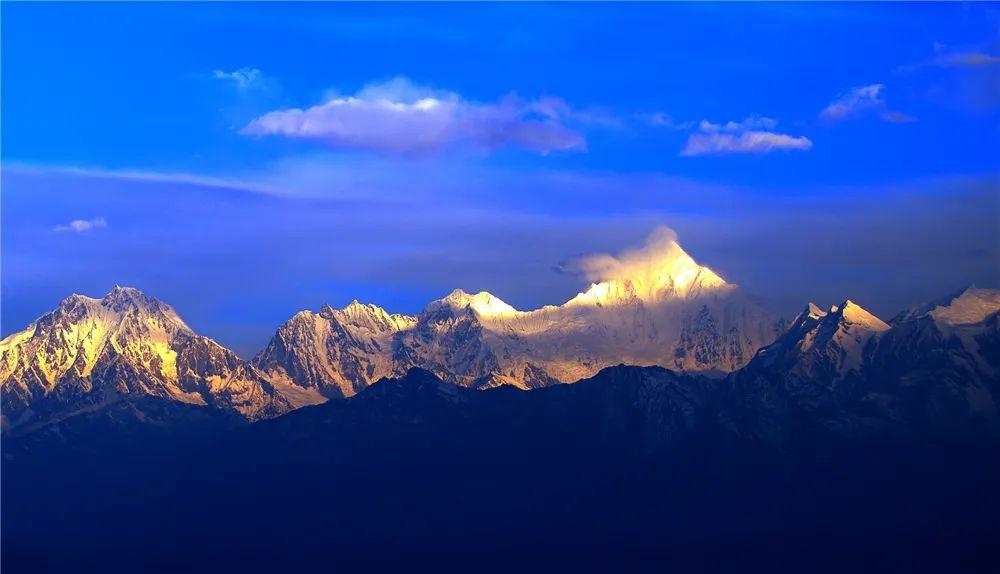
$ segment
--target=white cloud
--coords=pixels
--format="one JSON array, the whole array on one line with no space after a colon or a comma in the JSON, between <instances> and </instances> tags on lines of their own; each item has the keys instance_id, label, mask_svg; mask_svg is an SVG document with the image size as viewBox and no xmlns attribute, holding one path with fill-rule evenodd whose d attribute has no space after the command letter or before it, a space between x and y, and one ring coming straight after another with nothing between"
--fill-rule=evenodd
<instances>
[{"instance_id":1,"label":"white cloud","mask_svg":"<svg viewBox=\"0 0 1000 574\"><path fill-rule=\"evenodd\" d=\"M869 111L883 109L885 105L883 84L874 84L852 88L840 96L820 112L820 118L826 120L837 121L860 115Z\"/></svg>"},{"instance_id":2,"label":"white cloud","mask_svg":"<svg viewBox=\"0 0 1000 574\"><path fill-rule=\"evenodd\" d=\"M803 136L792 136L772 131L778 125L776 120L761 116L751 116L740 122L729 121L723 125L704 120L699 123L698 130L690 135L684 147L680 152L680 156L724 155L744 153L761 154L777 150L810 150L813 144L809 139Z\"/></svg>"},{"instance_id":3,"label":"white cloud","mask_svg":"<svg viewBox=\"0 0 1000 574\"><path fill-rule=\"evenodd\" d=\"M852 88L840 96L821 111L819 115L820 119L830 122L834 122L859 117L870 114L877 114L882 120L898 123L906 123L915 121L915 118L897 111L892 111L887 109L885 98L885 86L881 84L866 85Z\"/></svg>"},{"instance_id":4,"label":"white cloud","mask_svg":"<svg viewBox=\"0 0 1000 574\"><path fill-rule=\"evenodd\" d=\"M211 75L217 79L231 81L235 82L238 88L242 89L246 89L262 78L260 69L244 67L230 72L219 70L214 70Z\"/></svg>"},{"instance_id":5,"label":"white cloud","mask_svg":"<svg viewBox=\"0 0 1000 574\"><path fill-rule=\"evenodd\" d=\"M96 229L107 228L107 221L102 217L86 220L79 219L71 221L67 224L54 227L52 231L61 232L87 232Z\"/></svg>"},{"instance_id":6,"label":"white cloud","mask_svg":"<svg viewBox=\"0 0 1000 574\"><path fill-rule=\"evenodd\" d=\"M292 138L318 141L335 148L367 150L389 155L427 156L451 145L465 143L481 149L492 150L503 147L516 147L543 154L554 151L586 149L585 136L566 125L568 121L581 120L563 100L550 97L528 101L510 95L495 103L479 103L466 100L456 93L417 86L404 78L367 86L353 96L332 96L323 103L306 109L296 108L272 111L253 120L239 133L255 136L276 135Z\"/></svg>"}]
</instances>

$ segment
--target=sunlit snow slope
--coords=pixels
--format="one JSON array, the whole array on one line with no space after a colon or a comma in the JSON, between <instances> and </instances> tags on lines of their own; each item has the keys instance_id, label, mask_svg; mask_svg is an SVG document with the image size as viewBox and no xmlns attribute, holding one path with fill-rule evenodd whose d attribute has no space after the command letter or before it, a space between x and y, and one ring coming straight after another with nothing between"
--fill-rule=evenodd
<instances>
[{"instance_id":1,"label":"sunlit snow slope","mask_svg":"<svg viewBox=\"0 0 1000 574\"><path fill-rule=\"evenodd\" d=\"M339 311L325 306L318 314L302 311L281 327L266 349L256 358L256 364L274 380L297 383L331 397L348 396L383 376L400 375L413 366L425 368L446 379L466 386L487 387L505 383L528 388L573 381L596 374L602 368L615 364L658 365L679 370L728 372L743 366L759 348L773 341L781 327L775 317L743 296L741 292L707 267L699 265L673 240L653 243L642 256L621 261L610 257L614 265L596 264L606 277L561 306L548 306L532 311L519 311L488 292L471 294L458 290L430 304L417 316L393 315L376 306L355 303Z\"/></svg>"},{"instance_id":2,"label":"sunlit snow slope","mask_svg":"<svg viewBox=\"0 0 1000 574\"><path fill-rule=\"evenodd\" d=\"M195 334L177 315L172 308L131 288L116 287L101 299L72 295L25 330L0 340L0 378L4 427L30 426L37 421L50 421L89 409L95 409L128 395L147 395L231 411L250 421L286 412L291 406L254 367L212 340Z\"/></svg>"}]
</instances>

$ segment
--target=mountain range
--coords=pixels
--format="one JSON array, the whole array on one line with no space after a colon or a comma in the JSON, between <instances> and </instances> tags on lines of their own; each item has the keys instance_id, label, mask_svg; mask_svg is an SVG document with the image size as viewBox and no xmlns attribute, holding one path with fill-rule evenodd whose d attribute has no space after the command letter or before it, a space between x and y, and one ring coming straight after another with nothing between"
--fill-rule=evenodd
<instances>
[{"instance_id":1,"label":"mountain range","mask_svg":"<svg viewBox=\"0 0 1000 574\"><path fill-rule=\"evenodd\" d=\"M417 316L392 314L379 307L355 302L340 310L325 306L317 313L303 311L284 324L254 362L270 379L316 392L314 399L350 396L382 377L400 376L413 367L423 368L464 387L485 388L506 384L526 389L570 382L596 374L602 368L616 364L657 365L679 370L729 372L744 365L757 349L773 340L780 331L780 321L706 267L699 265L676 244L641 269L626 271L592 286L563 305L521 312L488 292L469 294L459 289L430 304Z\"/></svg>"},{"instance_id":2,"label":"mountain range","mask_svg":"<svg viewBox=\"0 0 1000 574\"><path fill-rule=\"evenodd\" d=\"M527 389L577 381L613 364L656 365L682 371L724 373L744 366L756 351L780 333L781 321L708 269L699 265L678 246L674 245L645 266L595 284L563 305L521 312L489 293L468 294L459 290L429 304L418 316L392 314L375 305L354 302L341 310L323 306L318 313L303 310L281 326L264 350L248 362L208 338L196 335L169 306L129 287L116 287L101 299L73 295L24 330L0 341L0 383L3 394L3 426L31 428L109 403L124 394L138 393L231 411L249 421L276 416L298 407L353 395L383 377L401 376L416 366L456 384L480 389L503 385Z\"/></svg>"},{"instance_id":3,"label":"mountain range","mask_svg":"<svg viewBox=\"0 0 1000 574\"><path fill-rule=\"evenodd\" d=\"M682 252L671 252L654 266L600 282L563 305L520 312L490 294L454 292L410 317L360 303L299 313L283 324L260 354L248 361L190 329L171 307L132 288L116 287L101 299L74 295L0 344L3 433L3 566L11 571L186 572L324 570L397 570L419 564L445 570L581 569L674 566L682 570L849 571L995 571L1000 447L1000 291L969 287L882 320L849 299L827 308L810 303L787 325Z\"/></svg>"},{"instance_id":4,"label":"mountain range","mask_svg":"<svg viewBox=\"0 0 1000 574\"><path fill-rule=\"evenodd\" d=\"M566 568L583 571L671 569L681 571L844 572L842 571L995 572L1000 446L994 415L977 396L985 388L996 397L996 373L973 363L995 359L996 320L956 324L935 322L966 303L978 306L996 293L971 292L946 305L889 327L845 303L826 313L810 306L784 337L725 380L656 367L612 366L585 380L526 391L507 385L485 389L464 388L419 368L371 384L352 397L311 406L248 425L223 411L139 393L3 441L4 565L6 571L113 572L325 571L334 562L338 570L371 572L429 568L438 571L533 571ZM890 366L897 350L919 342L934 350L923 359ZM971 348L942 333L954 327L964 331ZM944 346L926 338L943 334Z\"/></svg>"},{"instance_id":5,"label":"mountain range","mask_svg":"<svg viewBox=\"0 0 1000 574\"><path fill-rule=\"evenodd\" d=\"M28 432L82 413L101 409L129 395L151 396L216 410L249 422L279 416L300 407L352 396L384 377L401 377L413 368L423 369L450 383L479 390L504 385L528 389L575 382L616 364L658 367L717 378L725 375L763 409L788 402L807 407L846 396L861 397L888 422L917 415L907 401L918 395L935 403L922 415L924 425L958 411L991 426L997 419L998 344L996 340L1000 291L971 288L905 311L886 323L850 300L824 311L811 302L788 326L675 246L643 269L595 284L563 305L520 312L486 291L471 295L459 290L429 304L418 316L392 314L375 305L354 302L341 310L323 306L318 313L302 311L280 326L264 350L248 362L210 339L194 333L171 307L132 288L117 286L101 299L73 295L22 331L0 340L0 379L4 428L15 433Z\"/></svg>"}]
</instances>

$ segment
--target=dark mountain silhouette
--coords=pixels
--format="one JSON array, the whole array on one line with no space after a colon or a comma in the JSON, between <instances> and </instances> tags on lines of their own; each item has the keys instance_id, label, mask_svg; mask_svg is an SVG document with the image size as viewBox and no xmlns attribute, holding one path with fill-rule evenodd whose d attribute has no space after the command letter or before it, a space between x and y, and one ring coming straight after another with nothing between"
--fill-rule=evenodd
<instances>
[{"instance_id":1,"label":"dark mountain silhouette","mask_svg":"<svg viewBox=\"0 0 1000 574\"><path fill-rule=\"evenodd\" d=\"M279 418L231 430L225 420L203 426L200 436L149 433L137 440L106 441L109 435L132 433L115 412L91 417L71 439L88 448L67 451L63 436L22 437L4 446L4 558L8 567L124 571L281 571L331 567L374 571L420 566L450 569L476 564L476 569L634 567L656 564L724 571L739 567L819 571L864 565L916 569L933 566L972 571L997 562L994 540L999 472L995 442L923 434L863 440L796 425L796 415L774 418L778 432L796 434L774 443L735 429L730 404L733 382L693 378L660 368L618 367L606 369L590 380L528 392L507 388L478 391L446 384L426 371L413 370L400 380L383 380L352 398L301 409Z\"/></svg>"}]
</instances>

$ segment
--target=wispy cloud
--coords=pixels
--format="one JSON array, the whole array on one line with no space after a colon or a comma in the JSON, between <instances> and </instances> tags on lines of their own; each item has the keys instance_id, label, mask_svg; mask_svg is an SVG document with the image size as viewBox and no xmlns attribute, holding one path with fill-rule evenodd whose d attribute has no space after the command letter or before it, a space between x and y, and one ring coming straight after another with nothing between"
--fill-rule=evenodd
<instances>
[{"instance_id":1,"label":"wispy cloud","mask_svg":"<svg viewBox=\"0 0 1000 574\"><path fill-rule=\"evenodd\" d=\"M820 112L820 117L827 120L838 121L874 110L880 109L885 106L883 84L873 84L866 86L854 87L841 95Z\"/></svg>"},{"instance_id":2,"label":"wispy cloud","mask_svg":"<svg viewBox=\"0 0 1000 574\"><path fill-rule=\"evenodd\" d=\"M975 45L952 49L935 41L933 55L924 61L898 67L896 72L913 80L929 101L942 106L967 113L980 114L990 113L1000 105L1000 56Z\"/></svg>"},{"instance_id":3,"label":"wispy cloud","mask_svg":"<svg viewBox=\"0 0 1000 574\"><path fill-rule=\"evenodd\" d=\"M260 70L255 68L244 67L233 71L214 70L211 75L217 79L234 82L239 89L246 89L250 87L261 79L262 75Z\"/></svg>"},{"instance_id":4,"label":"wispy cloud","mask_svg":"<svg viewBox=\"0 0 1000 574\"><path fill-rule=\"evenodd\" d=\"M53 228L53 231L58 232L78 232L76 233L87 232L96 229L102 229L108 227L106 220L102 217L84 220L85 219L80 219L74 220L65 225L60 225Z\"/></svg>"},{"instance_id":5,"label":"wispy cloud","mask_svg":"<svg viewBox=\"0 0 1000 574\"><path fill-rule=\"evenodd\" d=\"M910 72L925 68L941 68L945 69L964 68L980 68L994 66L1000 66L1000 56L978 51L952 52L947 52L943 45L935 44L936 56L924 61L900 67L898 71Z\"/></svg>"},{"instance_id":6,"label":"wispy cloud","mask_svg":"<svg viewBox=\"0 0 1000 574\"><path fill-rule=\"evenodd\" d=\"M455 93L418 86L403 77L386 82L369 85L352 96L333 96L323 103L305 109L295 108L272 111L252 120L240 133L253 136L277 135L295 139L314 140L335 148L365 150L388 155L419 156L430 155L450 146L463 143L488 151L504 147L515 147L542 154L554 151L581 150L587 148L584 135L567 124L581 119L564 100L551 97L530 101L512 95L493 103L480 103L467 100Z\"/></svg>"},{"instance_id":7,"label":"wispy cloud","mask_svg":"<svg viewBox=\"0 0 1000 574\"><path fill-rule=\"evenodd\" d=\"M272 185L246 179L220 177L180 172L167 172L132 169L112 169L58 165L41 165L17 163L8 163L2 167L2 171L25 174L57 174L108 179L197 186L202 187L244 191L274 195L285 195L290 193L278 185Z\"/></svg>"},{"instance_id":8,"label":"wispy cloud","mask_svg":"<svg viewBox=\"0 0 1000 574\"><path fill-rule=\"evenodd\" d=\"M1000 65L1000 56L976 52L966 52L962 53L952 53L942 55L930 61L929 64L941 67L949 68L962 67L967 68L974 67L995 66Z\"/></svg>"},{"instance_id":9,"label":"wispy cloud","mask_svg":"<svg viewBox=\"0 0 1000 574\"><path fill-rule=\"evenodd\" d=\"M705 120L699 123L697 131L691 134L679 155L684 156L723 155L744 153L761 154L779 150L798 150L805 151L812 148L812 141L803 136L793 136L773 131L777 125L777 120L760 116L752 116L740 122L729 121L725 124L718 124Z\"/></svg>"},{"instance_id":10,"label":"wispy cloud","mask_svg":"<svg viewBox=\"0 0 1000 574\"><path fill-rule=\"evenodd\" d=\"M842 94L819 113L819 119L829 122L836 122L874 114L886 121L904 123L915 121L915 118L897 111L888 110L885 99L885 86L881 84L874 84L870 85L854 87Z\"/></svg>"},{"instance_id":11,"label":"wispy cloud","mask_svg":"<svg viewBox=\"0 0 1000 574\"><path fill-rule=\"evenodd\" d=\"M695 122L691 121L686 121L682 122L675 120L670 114L660 112L649 114L642 114L637 117L648 124L655 127L676 130L687 130L695 126Z\"/></svg>"}]
</instances>

